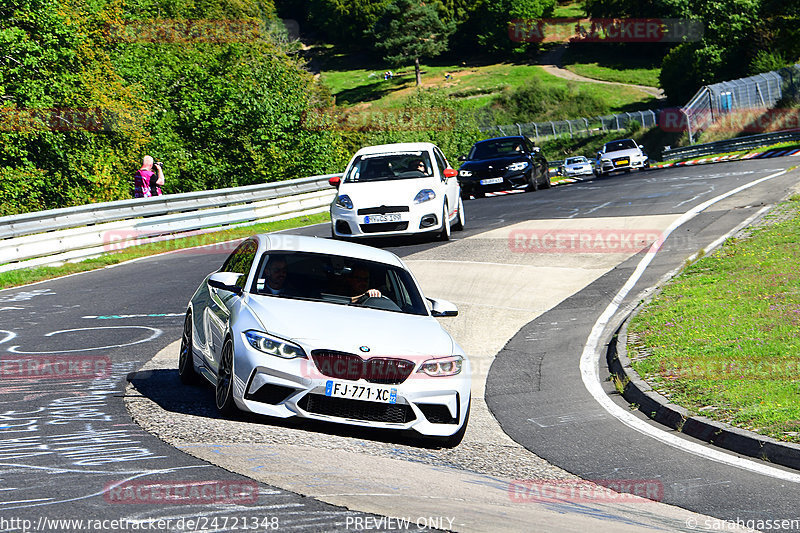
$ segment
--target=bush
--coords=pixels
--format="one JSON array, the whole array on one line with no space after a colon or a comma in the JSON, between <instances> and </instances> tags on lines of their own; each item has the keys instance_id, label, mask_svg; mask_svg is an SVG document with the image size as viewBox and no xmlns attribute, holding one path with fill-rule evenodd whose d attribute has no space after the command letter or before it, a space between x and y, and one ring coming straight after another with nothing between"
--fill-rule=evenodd
<instances>
[{"instance_id":1,"label":"bush","mask_svg":"<svg viewBox=\"0 0 800 533\"><path fill-rule=\"evenodd\" d=\"M551 120L562 120L566 117L586 117L602 115L609 112L609 107L603 100L581 90L574 84L569 83L565 86L548 86L534 78L527 85L506 91L494 98L489 107L478 111L478 121L481 126L490 126L498 124L522 123Z\"/></svg>"}]
</instances>

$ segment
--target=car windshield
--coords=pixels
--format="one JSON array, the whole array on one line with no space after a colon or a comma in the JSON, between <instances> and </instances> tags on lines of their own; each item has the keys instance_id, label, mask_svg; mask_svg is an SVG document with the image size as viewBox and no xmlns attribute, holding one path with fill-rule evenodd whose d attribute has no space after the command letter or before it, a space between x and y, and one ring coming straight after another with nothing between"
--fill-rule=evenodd
<instances>
[{"instance_id":1,"label":"car windshield","mask_svg":"<svg viewBox=\"0 0 800 533\"><path fill-rule=\"evenodd\" d=\"M577 157L575 158L569 158L565 161L567 165L579 164L587 162L586 158L581 157Z\"/></svg>"},{"instance_id":2,"label":"car windshield","mask_svg":"<svg viewBox=\"0 0 800 533\"><path fill-rule=\"evenodd\" d=\"M411 276L405 269L381 263L334 255L299 252L274 252L263 254L258 263L256 275L250 293L286 298L342 305L353 305L417 315L428 315L427 307ZM365 294L370 290L379 290L380 297Z\"/></svg>"},{"instance_id":3,"label":"car windshield","mask_svg":"<svg viewBox=\"0 0 800 533\"><path fill-rule=\"evenodd\" d=\"M636 143L633 140L628 139L622 140L610 142L605 145L605 152L611 152L630 149L636 149L637 147Z\"/></svg>"},{"instance_id":4,"label":"car windshield","mask_svg":"<svg viewBox=\"0 0 800 533\"><path fill-rule=\"evenodd\" d=\"M408 152L385 154L371 154L358 156L346 172L344 181L350 183L359 182L417 178L433 176L430 156L427 151Z\"/></svg>"},{"instance_id":5,"label":"car windshield","mask_svg":"<svg viewBox=\"0 0 800 533\"><path fill-rule=\"evenodd\" d=\"M504 139L502 140L496 140L477 143L473 146L468 158L477 160L508 156L523 153L524 149L524 145L522 139Z\"/></svg>"}]
</instances>

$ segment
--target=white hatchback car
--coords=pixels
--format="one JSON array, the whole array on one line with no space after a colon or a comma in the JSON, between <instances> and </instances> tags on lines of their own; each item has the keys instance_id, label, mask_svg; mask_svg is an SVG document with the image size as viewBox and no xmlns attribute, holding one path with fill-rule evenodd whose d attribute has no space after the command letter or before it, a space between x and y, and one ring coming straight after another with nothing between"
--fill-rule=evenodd
<instances>
[{"instance_id":1,"label":"white hatchback car","mask_svg":"<svg viewBox=\"0 0 800 533\"><path fill-rule=\"evenodd\" d=\"M424 297L416 280L399 257L388 251L353 243L284 234L260 234L247 239L236 248L218 271L205 278L188 303L177 370L183 383L190 383L202 376L216 387L216 406L223 414L243 410L281 418L298 417L365 427L410 430L451 448L460 442L467 427L471 399L470 364L463 350L434 317L455 316L458 309L449 302Z\"/></svg>"},{"instance_id":2,"label":"white hatchback car","mask_svg":"<svg viewBox=\"0 0 800 533\"><path fill-rule=\"evenodd\" d=\"M335 177L330 180L331 184L338 187L338 193L330 207L333 238L350 238L407 235L421 233L432 233L442 240L448 240L452 230L461 230L466 222L456 170L452 168L441 150L432 143L399 143L362 148L354 155L341 178Z\"/></svg>"}]
</instances>

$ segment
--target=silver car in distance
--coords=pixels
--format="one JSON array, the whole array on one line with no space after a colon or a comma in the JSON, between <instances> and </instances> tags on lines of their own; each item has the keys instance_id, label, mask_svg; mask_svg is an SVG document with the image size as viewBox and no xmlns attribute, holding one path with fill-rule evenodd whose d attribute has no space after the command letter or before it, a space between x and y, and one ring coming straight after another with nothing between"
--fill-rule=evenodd
<instances>
[{"instance_id":1,"label":"silver car in distance","mask_svg":"<svg viewBox=\"0 0 800 533\"><path fill-rule=\"evenodd\" d=\"M411 430L444 447L458 446L466 430L470 410L471 368L465 353L434 317L457 315L456 307L447 301L424 298L418 284L401 259L391 252L358 244L318 238L281 234L262 234L245 239L226 260L220 270L207 276L190 300L186 314L179 359L179 374L183 383L192 383L201 375L215 387L216 407L225 415L241 410L277 417L299 417L364 427Z\"/></svg>"}]
</instances>

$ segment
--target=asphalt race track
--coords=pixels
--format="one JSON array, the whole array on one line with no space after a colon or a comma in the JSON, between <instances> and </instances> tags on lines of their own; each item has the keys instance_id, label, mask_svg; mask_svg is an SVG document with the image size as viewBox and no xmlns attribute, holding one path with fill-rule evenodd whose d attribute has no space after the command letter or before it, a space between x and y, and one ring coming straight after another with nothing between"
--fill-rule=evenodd
<instances>
[{"instance_id":1,"label":"asphalt race track","mask_svg":"<svg viewBox=\"0 0 800 533\"><path fill-rule=\"evenodd\" d=\"M646 255L645 246L693 207L749 183L770 178L715 203L675 230L623 300L607 331L646 290L696 252L785 197L799 180L793 156L617 175L529 193L466 201L467 228L447 244L412 240L381 244L404 258L428 295L448 299L459 305L459 317L441 320L473 359L473 416L464 442L453 451L429 448L404 435L250 416L224 421L215 413L212 387L184 387L174 369L186 302L205 274L218 268L234 246L227 244L166 254L97 271L0 292L0 531L132 530L187 531L331 531L354 530L561 531L732 530L749 520L799 520L800 473L763 464L755 472L687 451L629 427L590 396L579 368L587 341L600 316ZM578 483L576 475L603 484L638 482L655 502L611 497L540 501L513 488ZM92 370L100 377L52 372L52 362ZM330 235L327 225L296 230L302 234ZM600 362L600 381L610 394L604 365ZM56 520L85 520L81 525L60 523ZM609 397L637 416L613 393ZM654 435L666 430L653 424Z\"/></svg>"}]
</instances>

